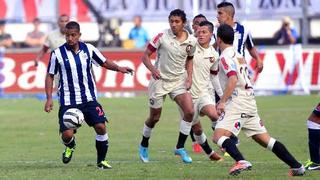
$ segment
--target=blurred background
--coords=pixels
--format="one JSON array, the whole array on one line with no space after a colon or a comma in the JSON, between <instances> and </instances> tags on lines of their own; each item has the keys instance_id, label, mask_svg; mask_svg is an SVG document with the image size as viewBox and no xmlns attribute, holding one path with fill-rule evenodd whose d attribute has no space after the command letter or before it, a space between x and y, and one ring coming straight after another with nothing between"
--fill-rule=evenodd
<instances>
[{"instance_id":1,"label":"blurred background","mask_svg":"<svg viewBox=\"0 0 320 180\"><path fill-rule=\"evenodd\" d=\"M74 20L80 23L82 35L80 40L94 44L99 48L105 56L119 64L131 67L136 71L133 76L117 74L113 72L95 68L98 88L101 94L108 96L131 96L138 92L145 92L149 81L150 75L140 60L145 44L154 36L165 29L169 28L168 17L171 10L178 8L183 9L187 14L189 28L194 16L200 13L204 15L215 24L217 23L216 5L224 0L62 0L0 0L0 97L22 97L30 95L36 95L40 97L44 94L44 80L50 52L41 59L38 66L34 66L34 62L47 34L58 27L57 22L59 16L63 14L70 16L70 20ZM320 4L318 0L228 0L234 4L236 10L235 19L246 26L250 30L255 46L259 49L259 54L264 62L264 71L258 75L253 69L255 63L247 52L246 56L247 61L252 69L252 79L255 84L255 88L258 95L301 94L320 93L319 75L320 63ZM295 43L287 43L282 39L278 37L280 29L286 26L295 30L296 38ZM135 28L143 28L142 33Z\"/></svg>"}]
</instances>

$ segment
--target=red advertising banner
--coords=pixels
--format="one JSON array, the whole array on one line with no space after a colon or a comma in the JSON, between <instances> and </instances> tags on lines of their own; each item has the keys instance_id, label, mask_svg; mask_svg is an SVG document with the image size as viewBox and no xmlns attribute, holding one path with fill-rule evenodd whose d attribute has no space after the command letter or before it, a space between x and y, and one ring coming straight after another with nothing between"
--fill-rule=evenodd
<instances>
[{"instance_id":1,"label":"red advertising banner","mask_svg":"<svg viewBox=\"0 0 320 180\"><path fill-rule=\"evenodd\" d=\"M305 91L311 90L316 91L320 91L320 51L316 48L303 49L300 60L295 60L289 50L284 48L270 48L260 51L260 56L263 60L264 64L263 72L259 74L253 73L252 77L255 84L255 90L268 91L286 91L303 89ZM40 93L44 93L44 85L49 55L47 54L43 61L39 63L38 67L34 67L34 60L36 56L35 52L28 52L26 53L7 53L0 61L0 89L5 93L20 93L24 94ZM127 92L146 91L150 77L150 73L141 61L142 51L134 51L118 50L116 51L102 51L103 55L119 65L131 67L134 71L133 75L119 73L94 66L94 71L96 79L98 91L101 93L108 92ZM249 56L247 60L251 68L255 67L255 63Z\"/></svg>"},{"instance_id":2,"label":"red advertising banner","mask_svg":"<svg viewBox=\"0 0 320 180\"><path fill-rule=\"evenodd\" d=\"M0 63L0 86L4 93L44 93L44 84L48 61L49 57L48 53L45 57L43 61L39 62L38 67L34 66L35 53L7 53ZM113 91L145 91L150 78L150 74L141 61L142 52L129 52L127 51L109 52L103 51L103 55L109 59L122 66L126 66L131 67L134 71L133 75L124 74L110 71L100 67L94 67L95 76L97 84L98 91L102 92Z\"/></svg>"}]
</instances>

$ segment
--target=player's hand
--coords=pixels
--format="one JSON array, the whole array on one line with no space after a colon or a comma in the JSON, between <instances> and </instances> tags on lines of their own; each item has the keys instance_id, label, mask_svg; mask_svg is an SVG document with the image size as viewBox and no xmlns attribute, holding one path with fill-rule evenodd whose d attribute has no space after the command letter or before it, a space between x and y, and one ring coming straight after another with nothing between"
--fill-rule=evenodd
<instances>
[{"instance_id":1,"label":"player's hand","mask_svg":"<svg viewBox=\"0 0 320 180\"><path fill-rule=\"evenodd\" d=\"M218 102L217 107L216 105L217 112L219 116L225 112L225 103L223 102Z\"/></svg>"},{"instance_id":2,"label":"player's hand","mask_svg":"<svg viewBox=\"0 0 320 180\"><path fill-rule=\"evenodd\" d=\"M127 73L133 75L133 71L134 73L133 69L132 69L128 67L118 67L118 71L122 73Z\"/></svg>"},{"instance_id":3,"label":"player's hand","mask_svg":"<svg viewBox=\"0 0 320 180\"><path fill-rule=\"evenodd\" d=\"M192 85L192 79L191 78L187 78L185 82L186 89L189 90L190 90L190 89Z\"/></svg>"},{"instance_id":4,"label":"player's hand","mask_svg":"<svg viewBox=\"0 0 320 180\"><path fill-rule=\"evenodd\" d=\"M51 110L53 109L53 103L52 99L47 99L46 103L45 104L44 111L48 113L52 111Z\"/></svg>"},{"instance_id":5,"label":"player's hand","mask_svg":"<svg viewBox=\"0 0 320 180\"><path fill-rule=\"evenodd\" d=\"M152 75L152 77L156 80L162 79L161 78L160 71L157 69L153 69L155 70L151 71Z\"/></svg>"},{"instance_id":6,"label":"player's hand","mask_svg":"<svg viewBox=\"0 0 320 180\"><path fill-rule=\"evenodd\" d=\"M257 59L256 66L255 68L258 73L261 73L263 69L263 61L261 59Z\"/></svg>"}]
</instances>

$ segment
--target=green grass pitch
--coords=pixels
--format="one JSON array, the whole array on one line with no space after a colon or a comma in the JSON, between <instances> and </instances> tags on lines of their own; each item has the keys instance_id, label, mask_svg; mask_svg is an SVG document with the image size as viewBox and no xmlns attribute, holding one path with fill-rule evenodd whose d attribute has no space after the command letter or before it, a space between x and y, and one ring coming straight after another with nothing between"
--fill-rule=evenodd
<instances>
[{"instance_id":1,"label":"green grass pitch","mask_svg":"<svg viewBox=\"0 0 320 180\"><path fill-rule=\"evenodd\" d=\"M77 141L77 147L72 161L67 165L61 163L61 154L64 147L60 142L57 117L58 105L55 101L54 111L48 114L43 111L44 102L36 99L0 99L0 179L224 179L233 178L228 175L228 171L233 162L230 157L221 162L212 162L203 154L195 154L191 152L191 140L187 139L186 148L193 159L193 163L188 165L183 164L178 157L172 154L177 140L179 125L179 115L175 104L168 98L164 105L162 116L153 132L150 142L150 163L146 164L141 163L138 157L138 146L140 141L143 124L148 114L147 98L143 96L132 98L100 98L99 101L102 105L110 122L107 125L109 136L110 145L107 157L113 167L111 170L96 170L95 165L96 158L95 143L95 134L92 128L85 125L81 127L76 135ZM271 135L282 142L299 161L304 163L309 157L307 142L307 135L306 120L313 108L319 101L319 96L275 96L257 97L257 102L259 113ZM240 137L241 143L239 148L247 159L253 163L252 171L244 172L237 177L243 179L287 179L288 167L270 152L259 146L241 133ZM213 148L217 151L218 147L211 142L212 132L208 118L201 118L209 141ZM308 172L304 179L316 179L320 177L320 171Z\"/></svg>"}]
</instances>

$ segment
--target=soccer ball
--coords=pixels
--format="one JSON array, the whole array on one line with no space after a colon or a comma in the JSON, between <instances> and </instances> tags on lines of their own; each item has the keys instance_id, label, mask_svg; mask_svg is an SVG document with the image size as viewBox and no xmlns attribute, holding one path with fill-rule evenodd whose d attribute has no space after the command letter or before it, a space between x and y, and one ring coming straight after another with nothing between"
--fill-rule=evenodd
<instances>
[{"instance_id":1,"label":"soccer ball","mask_svg":"<svg viewBox=\"0 0 320 180\"><path fill-rule=\"evenodd\" d=\"M80 127L84 122L84 116L82 112L79 109L75 108L70 108L64 113L63 118L63 122L65 126L69 129L76 129Z\"/></svg>"}]
</instances>

